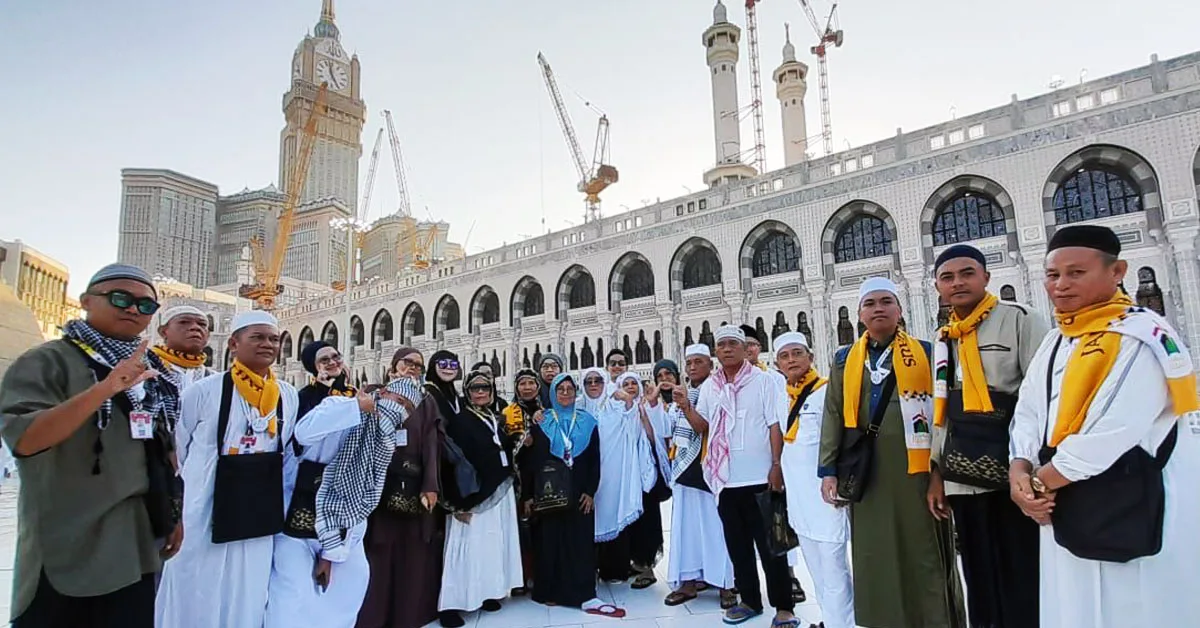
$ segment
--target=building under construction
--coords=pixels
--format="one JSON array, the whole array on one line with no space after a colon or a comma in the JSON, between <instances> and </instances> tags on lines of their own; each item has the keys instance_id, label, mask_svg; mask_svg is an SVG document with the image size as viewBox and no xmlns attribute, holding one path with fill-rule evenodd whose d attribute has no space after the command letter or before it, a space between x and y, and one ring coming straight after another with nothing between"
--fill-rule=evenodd
<instances>
[{"instance_id":1,"label":"building under construction","mask_svg":"<svg viewBox=\"0 0 1200 628\"><path fill-rule=\"evenodd\" d=\"M463 246L448 240L450 224L444 221L423 221L396 213L383 217L373 222L363 237L360 261L360 280L367 281L377 278L391 280L406 273L425 270L439 263L464 258Z\"/></svg>"}]
</instances>

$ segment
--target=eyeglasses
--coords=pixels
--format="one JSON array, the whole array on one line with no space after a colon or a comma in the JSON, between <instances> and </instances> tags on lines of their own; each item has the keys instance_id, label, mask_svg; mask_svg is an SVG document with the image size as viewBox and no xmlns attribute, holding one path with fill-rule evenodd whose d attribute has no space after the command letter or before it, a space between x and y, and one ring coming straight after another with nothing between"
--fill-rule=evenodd
<instances>
[{"instance_id":1,"label":"eyeglasses","mask_svg":"<svg viewBox=\"0 0 1200 628\"><path fill-rule=\"evenodd\" d=\"M94 296L105 297L114 308L125 310L131 307L135 306L139 314L146 315L151 315L158 311L161 306L157 301L150 297L135 297L132 293L122 290L112 290L112 291L101 293L88 293Z\"/></svg>"},{"instance_id":2,"label":"eyeglasses","mask_svg":"<svg viewBox=\"0 0 1200 628\"><path fill-rule=\"evenodd\" d=\"M476 385L468 386L468 392L491 392L492 389L491 386L484 384L480 384Z\"/></svg>"},{"instance_id":3,"label":"eyeglasses","mask_svg":"<svg viewBox=\"0 0 1200 628\"><path fill-rule=\"evenodd\" d=\"M584 380L584 385L601 385L604 383L603 379L597 378L589 378Z\"/></svg>"},{"instance_id":4,"label":"eyeglasses","mask_svg":"<svg viewBox=\"0 0 1200 628\"><path fill-rule=\"evenodd\" d=\"M626 366L626 361L620 360L613 360L608 363L610 367L622 367Z\"/></svg>"},{"instance_id":5,"label":"eyeglasses","mask_svg":"<svg viewBox=\"0 0 1200 628\"><path fill-rule=\"evenodd\" d=\"M449 370L458 370L460 366L459 361L454 359L447 359L439 359L436 363L436 367L440 369Z\"/></svg>"},{"instance_id":6,"label":"eyeglasses","mask_svg":"<svg viewBox=\"0 0 1200 628\"><path fill-rule=\"evenodd\" d=\"M317 360L316 363L321 366L332 364L337 362L341 362L343 358L341 354L335 354L323 357Z\"/></svg>"},{"instance_id":7,"label":"eyeglasses","mask_svg":"<svg viewBox=\"0 0 1200 628\"><path fill-rule=\"evenodd\" d=\"M425 372L425 367L423 363L419 361L414 360L407 358L401 358L400 362L404 363L406 365L420 374Z\"/></svg>"}]
</instances>

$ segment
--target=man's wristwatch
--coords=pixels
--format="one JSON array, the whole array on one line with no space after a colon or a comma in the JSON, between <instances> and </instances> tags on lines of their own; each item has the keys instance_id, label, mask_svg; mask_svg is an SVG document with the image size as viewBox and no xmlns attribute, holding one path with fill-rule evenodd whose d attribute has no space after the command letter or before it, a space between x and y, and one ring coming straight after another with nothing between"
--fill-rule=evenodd
<instances>
[{"instance_id":1,"label":"man's wristwatch","mask_svg":"<svg viewBox=\"0 0 1200 628\"><path fill-rule=\"evenodd\" d=\"M1036 475L1031 475L1030 483L1035 493L1044 494L1051 492L1042 480Z\"/></svg>"}]
</instances>

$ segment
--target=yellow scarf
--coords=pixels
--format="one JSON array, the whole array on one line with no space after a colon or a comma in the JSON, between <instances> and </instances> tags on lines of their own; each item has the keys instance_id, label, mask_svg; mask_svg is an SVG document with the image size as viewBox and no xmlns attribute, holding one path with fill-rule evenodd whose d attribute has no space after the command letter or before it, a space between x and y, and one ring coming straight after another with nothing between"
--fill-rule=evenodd
<instances>
[{"instance_id":1,"label":"yellow scarf","mask_svg":"<svg viewBox=\"0 0 1200 628\"><path fill-rule=\"evenodd\" d=\"M1174 412L1180 416L1200 409L1200 399L1196 392L1196 376L1190 367L1171 369L1172 359L1180 356L1180 349L1164 328L1168 327L1165 322L1154 324L1155 329L1149 334L1138 334L1134 321L1150 314L1133 309L1134 303L1127 295L1118 293L1109 301L1067 314L1055 313L1058 326L1063 336L1080 340L1069 357L1063 379L1054 430L1049 445L1055 448L1068 436L1078 433L1084 422L1092 401L1115 363L1119 353L1122 334L1115 326L1119 322L1131 335L1150 345L1164 367ZM1170 344L1171 350L1161 346Z\"/></svg>"},{"instance_id":2,"label":"yellow scarf","mask_svg":"<svg viewBox=\"0 0 1200 628\"><path fill-rule=\"evenodd\" d=\"M195 355L177 351L170 349L164 345L155 345L151 350L163 361L182 368L186 368L190 369L203 367L207 360L206 356L202 354Z\"/></svg>"},{"instance_id":3,"label":"yellow scarf","mask_svg":"<svg viewBox=\"0 0 1200 628\"><path fill-rule=\"evenodd\" d=\"M979 349L977 329L988 317L998 303L1000 299L989 292L966 318L960 320L955 312L951 310L950 323L939 330L939 338L958 340L958 357L961 362L963 407L966 412L992 412L994 408L991 401ZM939 397L935 398L934 416L934 424L941 427L944 423L945 407L946 403L945 398Z\"/></svg>"},{"instance_id":4,"label":"yellow scarf","mask_svg":"<svg viewBox=\"0 0 1200 628\"><path fill-rule=\"evenodd\" d=\"M265 379L252 371L235 358L229 371L237 391L241 396L251 407L256 408L261 416L266 417L270 416L267 431L272 437L276 436L278 417L274 416L277 409L280 396L280 388L273 372L269 371Z\"/></svg>"},{"instance_id":5,"label":"yellow scarf","mask_svg":"<svg viewBox=\"0 0 1200 628\"><path fill-rule=\"evenodd\" d=\"M827 383L827 379L820 377L815 368L810 367L798 384L794 386L789 383L787 386L787 390L789 398L789 415L792 407L803 390L811 383L816 382L810 394L814 393ZM797 437L800 424L798 417L787 430L783 440L787 443L794 443Z\"/></svg>"},{"instance_id":6,"label":"yellow scarf","mask_svg":"<svg viewBox=\"0 0 1200 628\"><path fill-rule=\"evenodd\" d=\"M908 473L913 474L929 471L931 437L927 412L932 413L932 373L928 357L919 342L902 330L898 330L892 342L892 369L896 377L896 384L900 399L908 451ZM844 369L843 390L843 415L845 428L857 428L862 391L863 376L868 355L868 336L865 332L850 349ZM881 399L879 403L890 403L885 399Z\"/></svg>"},{"instance_id":7,"label":"yellow scarf","mask_svg":"<svg viewBox=\"0 0 1200 628\"><path fill-rule=\"evenodd\" d=\"M518 404L515 402L509 404L502 410L502 414L505 420L504 425L506 433L511 435L525 432L525 420L524 413Z\"/></svg>"}]
</instances>

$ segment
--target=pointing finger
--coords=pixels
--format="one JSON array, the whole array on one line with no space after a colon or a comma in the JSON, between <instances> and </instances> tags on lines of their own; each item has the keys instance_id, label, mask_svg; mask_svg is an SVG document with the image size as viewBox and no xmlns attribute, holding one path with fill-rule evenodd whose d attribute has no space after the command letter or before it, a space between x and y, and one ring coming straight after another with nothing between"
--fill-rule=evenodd
<instances>
[{"instance_id":1,"label":"pointing finger","mask_svg":"<svg viewBox=\"0 0 1200 628\"><path fill-rule=\"evenodd\" d=\"M137 348L132 355L130 359L141 359L145 354L148 348L149 341L149 337L143 339Z\"/></svg>"}]
</instances>

